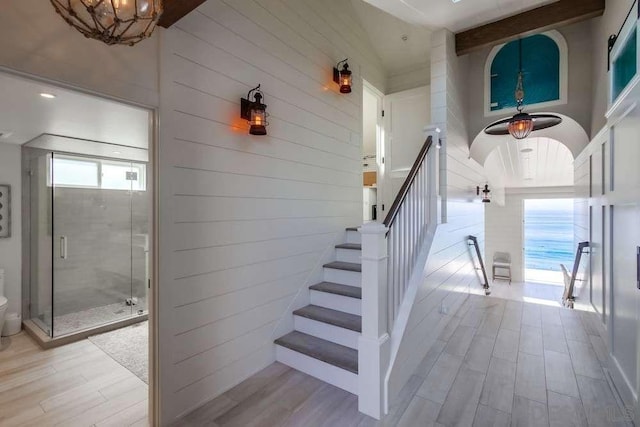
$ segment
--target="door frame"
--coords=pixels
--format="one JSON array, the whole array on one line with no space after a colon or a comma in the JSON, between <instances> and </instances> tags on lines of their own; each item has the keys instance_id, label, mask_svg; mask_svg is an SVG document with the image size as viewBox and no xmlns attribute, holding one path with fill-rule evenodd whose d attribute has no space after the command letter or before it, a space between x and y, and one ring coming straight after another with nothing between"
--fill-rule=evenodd
<instances>
[{"instance_id":1,"label":"door frame","mask_svg":"<svg viewBox=\"0 0 640 427\"><path fill-rule=\"evenodd\" d=\"M149 125L149 143L148 147L150 168L147 175L151 177L148 183L151 187L150 200L151 205L149 247L151 251L150 262L150 284L148 306L149 338L149 388L149 406L148 417L149 425L159 425L160 417L160 395L161 390L159 379L159 329L158 325L159 289L159 198L159 105L150 105L118 97L33 74L24 72L0 65L0 72L19 78L104 99L148 110L150 114Z\"/></svg>"},{"instance_id":2,"label":"door frame","mask_svg":"<svg viewBox=\"0 0 640 427\"><path fill-rule=\"evenodd\" d=\"M376 201L377 209L377 222L382 222L385 216L382 207L384 204L384 190L385 168L384 164L385 150L385 132L384 130L385 122L383 114L384 110L385 95L373 85L366 80L362 78L363 90L363 97L366 90L377 99L377 109L378 113L376 119L377 130L376 133L376 179L377 197Z\"/></svg>"}]
</instances>

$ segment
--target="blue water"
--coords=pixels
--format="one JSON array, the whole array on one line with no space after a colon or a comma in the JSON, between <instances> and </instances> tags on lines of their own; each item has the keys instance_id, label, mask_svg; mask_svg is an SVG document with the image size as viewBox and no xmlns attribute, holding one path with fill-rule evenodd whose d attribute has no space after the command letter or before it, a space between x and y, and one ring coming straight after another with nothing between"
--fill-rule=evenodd
<instances>
[{"instance_id":1,"label":"blue water","mask_svg":"<svg viewBox=\"0 0 640 427\"><path fill-rule=\"evenodd\" d=\"M560 264L564 264L570 271L573 265L574 249L573 210L571 205L556 203L546 207L542 206L535 209L527 209L525 215L525 268L530 269L561 271Z\"/></svg>"}]
</instances>

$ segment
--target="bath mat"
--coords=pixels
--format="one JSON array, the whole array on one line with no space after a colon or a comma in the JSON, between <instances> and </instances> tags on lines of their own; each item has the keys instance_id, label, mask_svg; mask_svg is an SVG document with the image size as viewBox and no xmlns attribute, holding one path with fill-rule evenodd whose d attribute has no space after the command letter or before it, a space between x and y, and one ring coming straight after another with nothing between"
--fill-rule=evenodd
<instances>
[{"instance_id":1,"label":"bath mat","mask_svg":"<svg viewBox=\"0 0 640 427\"><path fill-rule=\"evenodd\" d=\"M112 331L87 338L120 364L133 373L143 381L148 384L148 362L149 358L148 347L148 321L147 321Z\"/></svg>"}]
</instances>

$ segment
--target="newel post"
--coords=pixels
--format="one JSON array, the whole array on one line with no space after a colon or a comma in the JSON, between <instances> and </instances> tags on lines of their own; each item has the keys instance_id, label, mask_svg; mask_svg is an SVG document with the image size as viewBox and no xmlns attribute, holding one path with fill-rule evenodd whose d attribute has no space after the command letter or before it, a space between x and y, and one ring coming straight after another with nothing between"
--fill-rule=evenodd
<instances>
[{"instance_id":1,"label":"newel post","mask_svg":"<svg viewBox=\"0 0 640 427\"><path fill-rule=\"evenodd\" d=\"M363 225L359 230L361 234L362 244L362 332L358 342L358 354L359 370L358 374L359 388L359 411L379 420L386 413L385 396L385 378L390 359L390 342L387 324L387 245L386 234L388 230L384 225L374 222Z\"/></svg>"}]
</instances>

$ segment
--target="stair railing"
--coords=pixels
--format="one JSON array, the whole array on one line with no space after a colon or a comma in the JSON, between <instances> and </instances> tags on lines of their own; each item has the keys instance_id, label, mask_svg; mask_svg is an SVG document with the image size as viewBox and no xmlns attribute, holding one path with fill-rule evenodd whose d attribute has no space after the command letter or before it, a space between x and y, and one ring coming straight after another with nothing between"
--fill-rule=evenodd
<instances>
[{"instance_id":1,"label":"stair railing","mask_svg":"<svg viewBox=\"0 0 640 427\"><path fill-rule=\"evenodd\" d=\"M586 249L590 247L590 242L580 242L577 249L573 267L572 272L568 286L563 297L563 303L566 307L570 308L574 308L575 298L574 294L575 284L577 277L581 261L582 256L585 252L585 248Z\"/></svg>"},{"instance_id":2,"label":"stair railing","mask_svg":"<svg viewBox=\"0 0 640 427\"><path fill-rule=\"evenodd\" d=\"M385 393L385 378L391 356L390 334L397 319L417 264L420 252L428 236L430 227L437 222L437 196L436 185L438 151L433 148L440 143L439 130L435 127L425 128L426 139L409 173L397 195L383 223L367 223L359 229L362 239L362 331L358 344L359 366L359 411L380 420L386 408Z\"/></svg>"},{"instance_id":3,"label":"stair railing","mask_svg":"<svg viewBox=\"0 0 640 427\"><path fill-rule=\"evenodd\" d=\"M482 256L477 237L470 235L468 238L470 246L474 246L476 255L478 259L484 282L483 287L486 295L490 295L491 292L484 262Z\"/></svg>"},{"instance_id":4,"label":"stair railing","mask_svg":"<svg viewBox=\"0 0 640 427\"><path fill-rule=\"evenodd\" d=\"M388 309L387 313L389 329L391 329L396 318L406 292L429 221L429 190L427 156L433 144L433 136L428 136L410 172L399 191L383 223L388 228L387 242L388 265L387 269Z\"/></svg>"}]
</instances>

